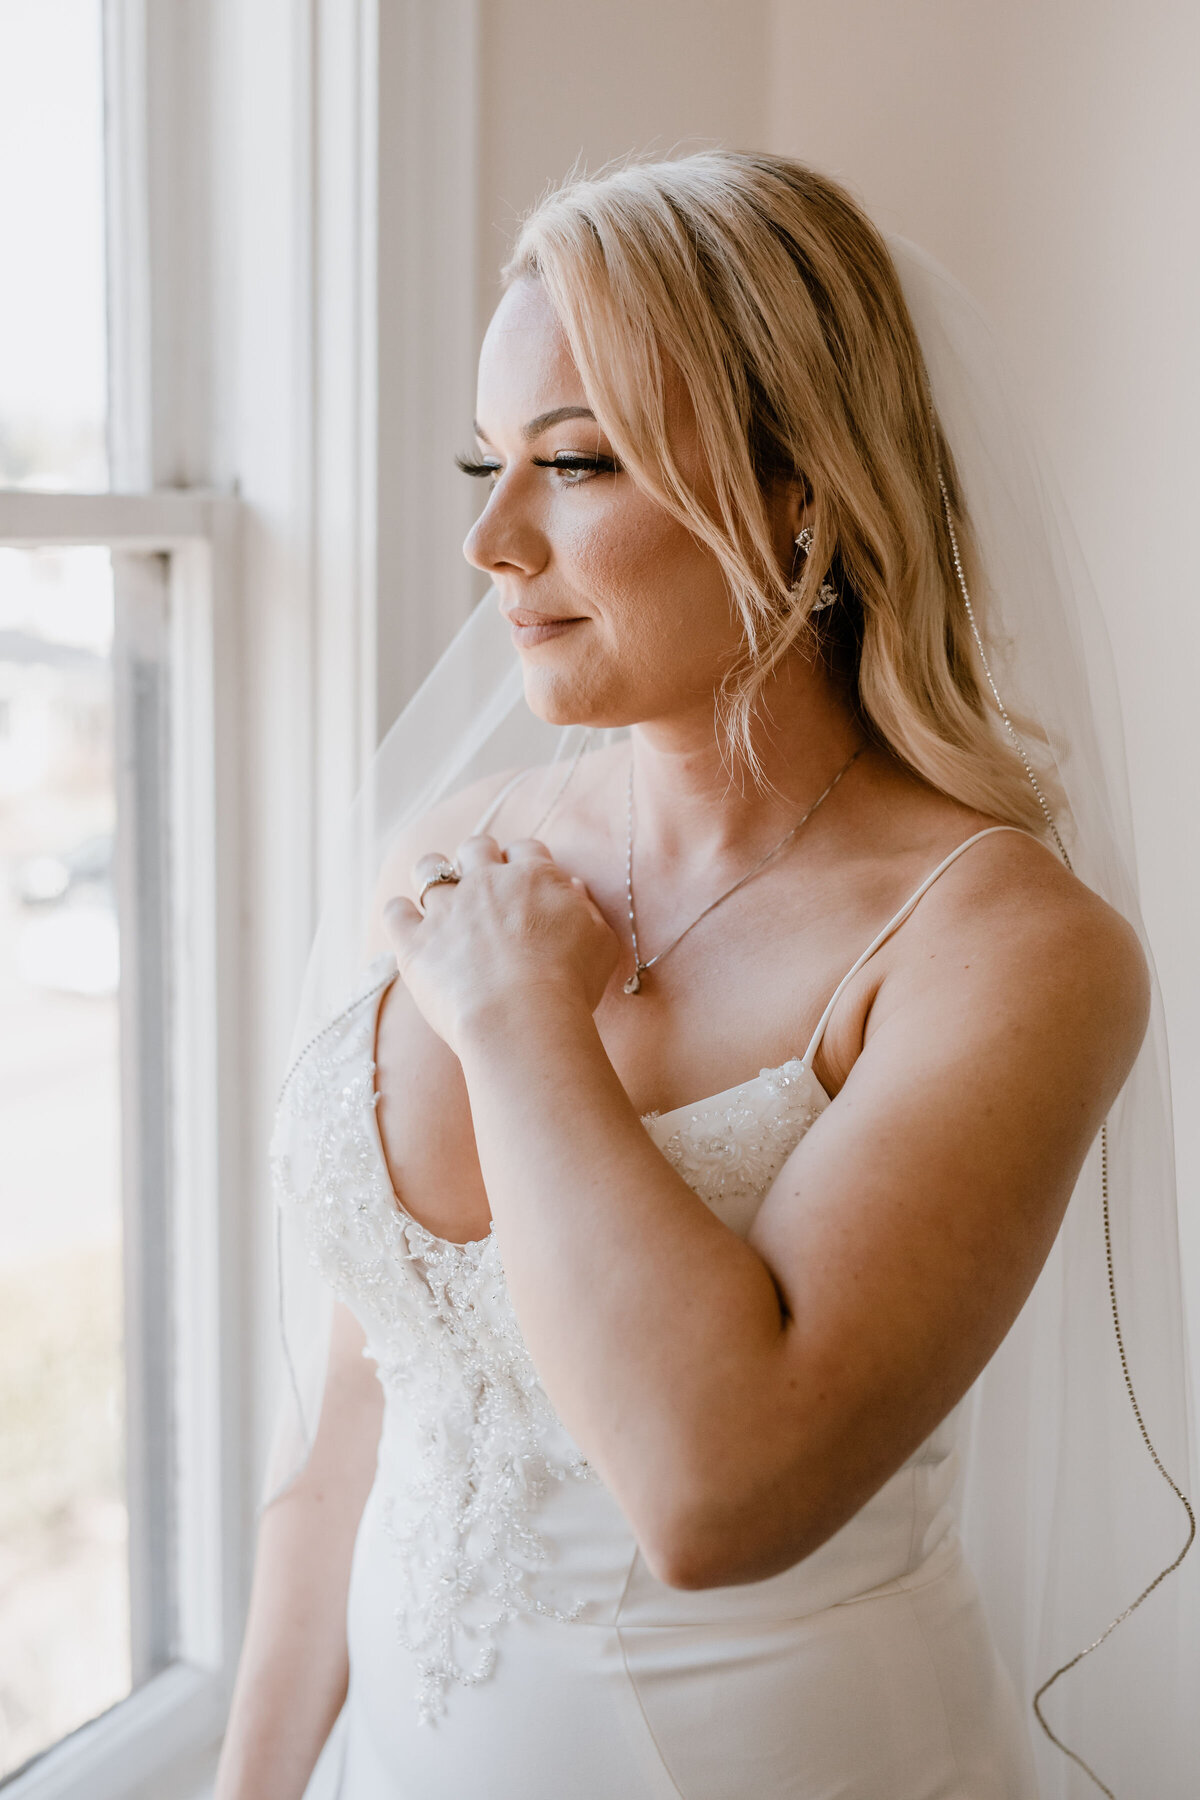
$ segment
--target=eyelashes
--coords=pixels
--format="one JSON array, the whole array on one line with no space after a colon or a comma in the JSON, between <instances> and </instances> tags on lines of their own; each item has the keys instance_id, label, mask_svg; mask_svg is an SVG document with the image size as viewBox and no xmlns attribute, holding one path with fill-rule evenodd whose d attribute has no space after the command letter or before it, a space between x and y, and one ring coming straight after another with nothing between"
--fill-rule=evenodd
<instances>
[{"instance_id":1,"label":"eyelashes","mask_svg":"<svg viewBox=\"0 0 1200 1800\"><path fill-rule=\"evenodd\" d=\"M552 459L532 457L533 466L555 470L564 477L564 485L575 485L591 476L618 473L620 464L612 457L560 452ZM500 461L484 460L459 454L455 456L455 464L462 473L474 478L492 480L502 471Z\"/></svg>"},{"instance_id":2,"label":"eyelashes","mask_svg":"<svg viewBox=\"0 0 1200 1800\"><path fill-rule=\"evenodd\" d=\"M553 459L531 458L534 466L550 468L566 473L597 474L618 472L620 466L615 458L598 455L582 455L574 453L558 453Z\"/></svg>"}]
</instances>

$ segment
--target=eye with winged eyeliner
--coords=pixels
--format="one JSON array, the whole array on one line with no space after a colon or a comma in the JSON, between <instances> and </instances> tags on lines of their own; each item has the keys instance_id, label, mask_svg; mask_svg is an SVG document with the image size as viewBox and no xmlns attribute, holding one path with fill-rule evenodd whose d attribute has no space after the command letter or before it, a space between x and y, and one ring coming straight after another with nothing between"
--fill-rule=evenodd
<instances>
[{"instance_id":1,"label":"eye with winged eyeliner","mask_svg":"<svg viewBox=\"0 0 1200 1800\"><path fill-rule=\"evenodd\" d=\"M573 452L559 452L552 458L533 457L529 460L536 467L554 469L569 475L615 474L620 471L620 464L613 457ZM493 479L501 473L503 465L497 460L484 460L460 454L455 456L455 464L463 473L476 478Z\"/></svg>"}]
</instances>

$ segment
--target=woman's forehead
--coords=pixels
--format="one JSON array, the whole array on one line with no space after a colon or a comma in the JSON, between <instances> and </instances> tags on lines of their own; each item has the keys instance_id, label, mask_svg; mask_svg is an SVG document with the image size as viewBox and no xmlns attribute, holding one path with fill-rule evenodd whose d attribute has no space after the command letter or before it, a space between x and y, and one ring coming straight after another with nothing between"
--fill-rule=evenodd
<instances>
[{"instance_id":1,"label":"woman's forehead","mask_svg":"<svg viewBox=\"0 0 1200 1800\"><path fill-rule=\"evenodd\" d=\"M535 417L564 407L588 408L587 395L560 322L540 282L522 278L506 290L489 324L480 354L477 396L477 419L487 432L490 422L506 430L519 429Z\"/></svg>"},{"instance_id":2,"label":"woman's forehead","mask_svg":"<svg viewBox=\"0 0 1200 1800\"><path fill-rule=\"evenodd\" d=\"M486 439L494 429L515 432L548 413L582 409L595 418L601 408L589 396L559 318L542 283L534 277L520 277L505 291L487 328L479 360L476 421ZM669 355L659 357L664 425L678 452L686 456L697 434L694 409L681 373Z\"/></svg>"}]
</instances>

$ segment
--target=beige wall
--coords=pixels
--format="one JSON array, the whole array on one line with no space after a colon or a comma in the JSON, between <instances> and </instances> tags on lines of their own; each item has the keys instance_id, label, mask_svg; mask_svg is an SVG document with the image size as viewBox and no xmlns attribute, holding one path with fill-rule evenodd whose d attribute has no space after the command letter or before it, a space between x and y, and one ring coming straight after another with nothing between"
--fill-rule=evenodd
<instances>
[{"instance_id":1,"label":"beige wall","mask_svg":"<svg viewBox=\"0 0 1200 1800\"><path fill-rule=\"evenodd\" d=\"M769 0L606 0L600 5L561 5L558 0L484 0L480 62L480 308L485 319L495 302L497 274L521 212L581 157L590 168L633 150L662 152L719 142L736 147L762 141L766 120Z\"/></svg>"},{"instance_id":2,"label":"beige wall","mask_svg":"<svg viewBox=\"0 0 1200 1800\"><path fill-rule=\"evenodd\" d=\"M452 469L453 453L470 446L475 351L498 294L498 274L523 211L579 161L593 168L628 151L761 141L766 115L769 0L730 5L676 0L607 0L603 6L564 5L558 0L387 0L378 13L378 521L374 539L378 592L376 710L384 730L485 588L458 554L479 494Z\"/></svg>"},{"instance_id":3,"label":"beige wall","mask_svg":"<svg viewBox=\"0 0 1200 1800\"><path fill-rule=\"evenodd\" d=\"M778 0L772 17L770 147L803 157L848 181L880 223L924 243L972 289L1009 347L1066 495L1108 617L1124 707L1145 911L1165 993L1173 1057L1181 1186L1193 1290L1200 1306L1200 983L1197 681L1200 676L1200 585L1196 571L1200 385L1200 10L1192 0L1145 0L1135 13L1111 0L909 0L902 8L870 0Z\"/></svg>"}]
</instances>

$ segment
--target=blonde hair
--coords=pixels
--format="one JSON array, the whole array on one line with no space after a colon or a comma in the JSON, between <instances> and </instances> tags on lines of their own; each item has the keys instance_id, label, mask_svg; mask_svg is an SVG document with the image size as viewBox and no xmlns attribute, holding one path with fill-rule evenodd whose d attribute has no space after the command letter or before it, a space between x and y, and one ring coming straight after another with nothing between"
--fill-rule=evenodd
<instances>
[{"instance_id":1,"label":"blonde hair","mask_svg":"<svg viewBox=\"0 0 1200 1800\"><path fill-rule=\"evenodd\" d=\"M763 684L782 659L804 642L849 665L863 726L926 783L977 810L1039 832L1043 813L1011 746L997 730L957 582L937 474L943 470L967 579L982 624L985 593L950 455L932 411L919 343L888 251L879 233L842 187L798 163L775 155L708 151L665 162L630 162L595 178L570 179L525 218L504 279L539 279L559 317L593 409L630 474L717 556L744 626L745 654L727 677L718 702L730 750L757 772L752 725ZM794 598L772 545L767 500L779 480L803 484L814 541ZM666 425L669 379L681 382L694 416L707 482L703 499L678 466ZM839 605L814 615L811 609L826 578L839 590Z\"/></svg>"}]
</instances>

